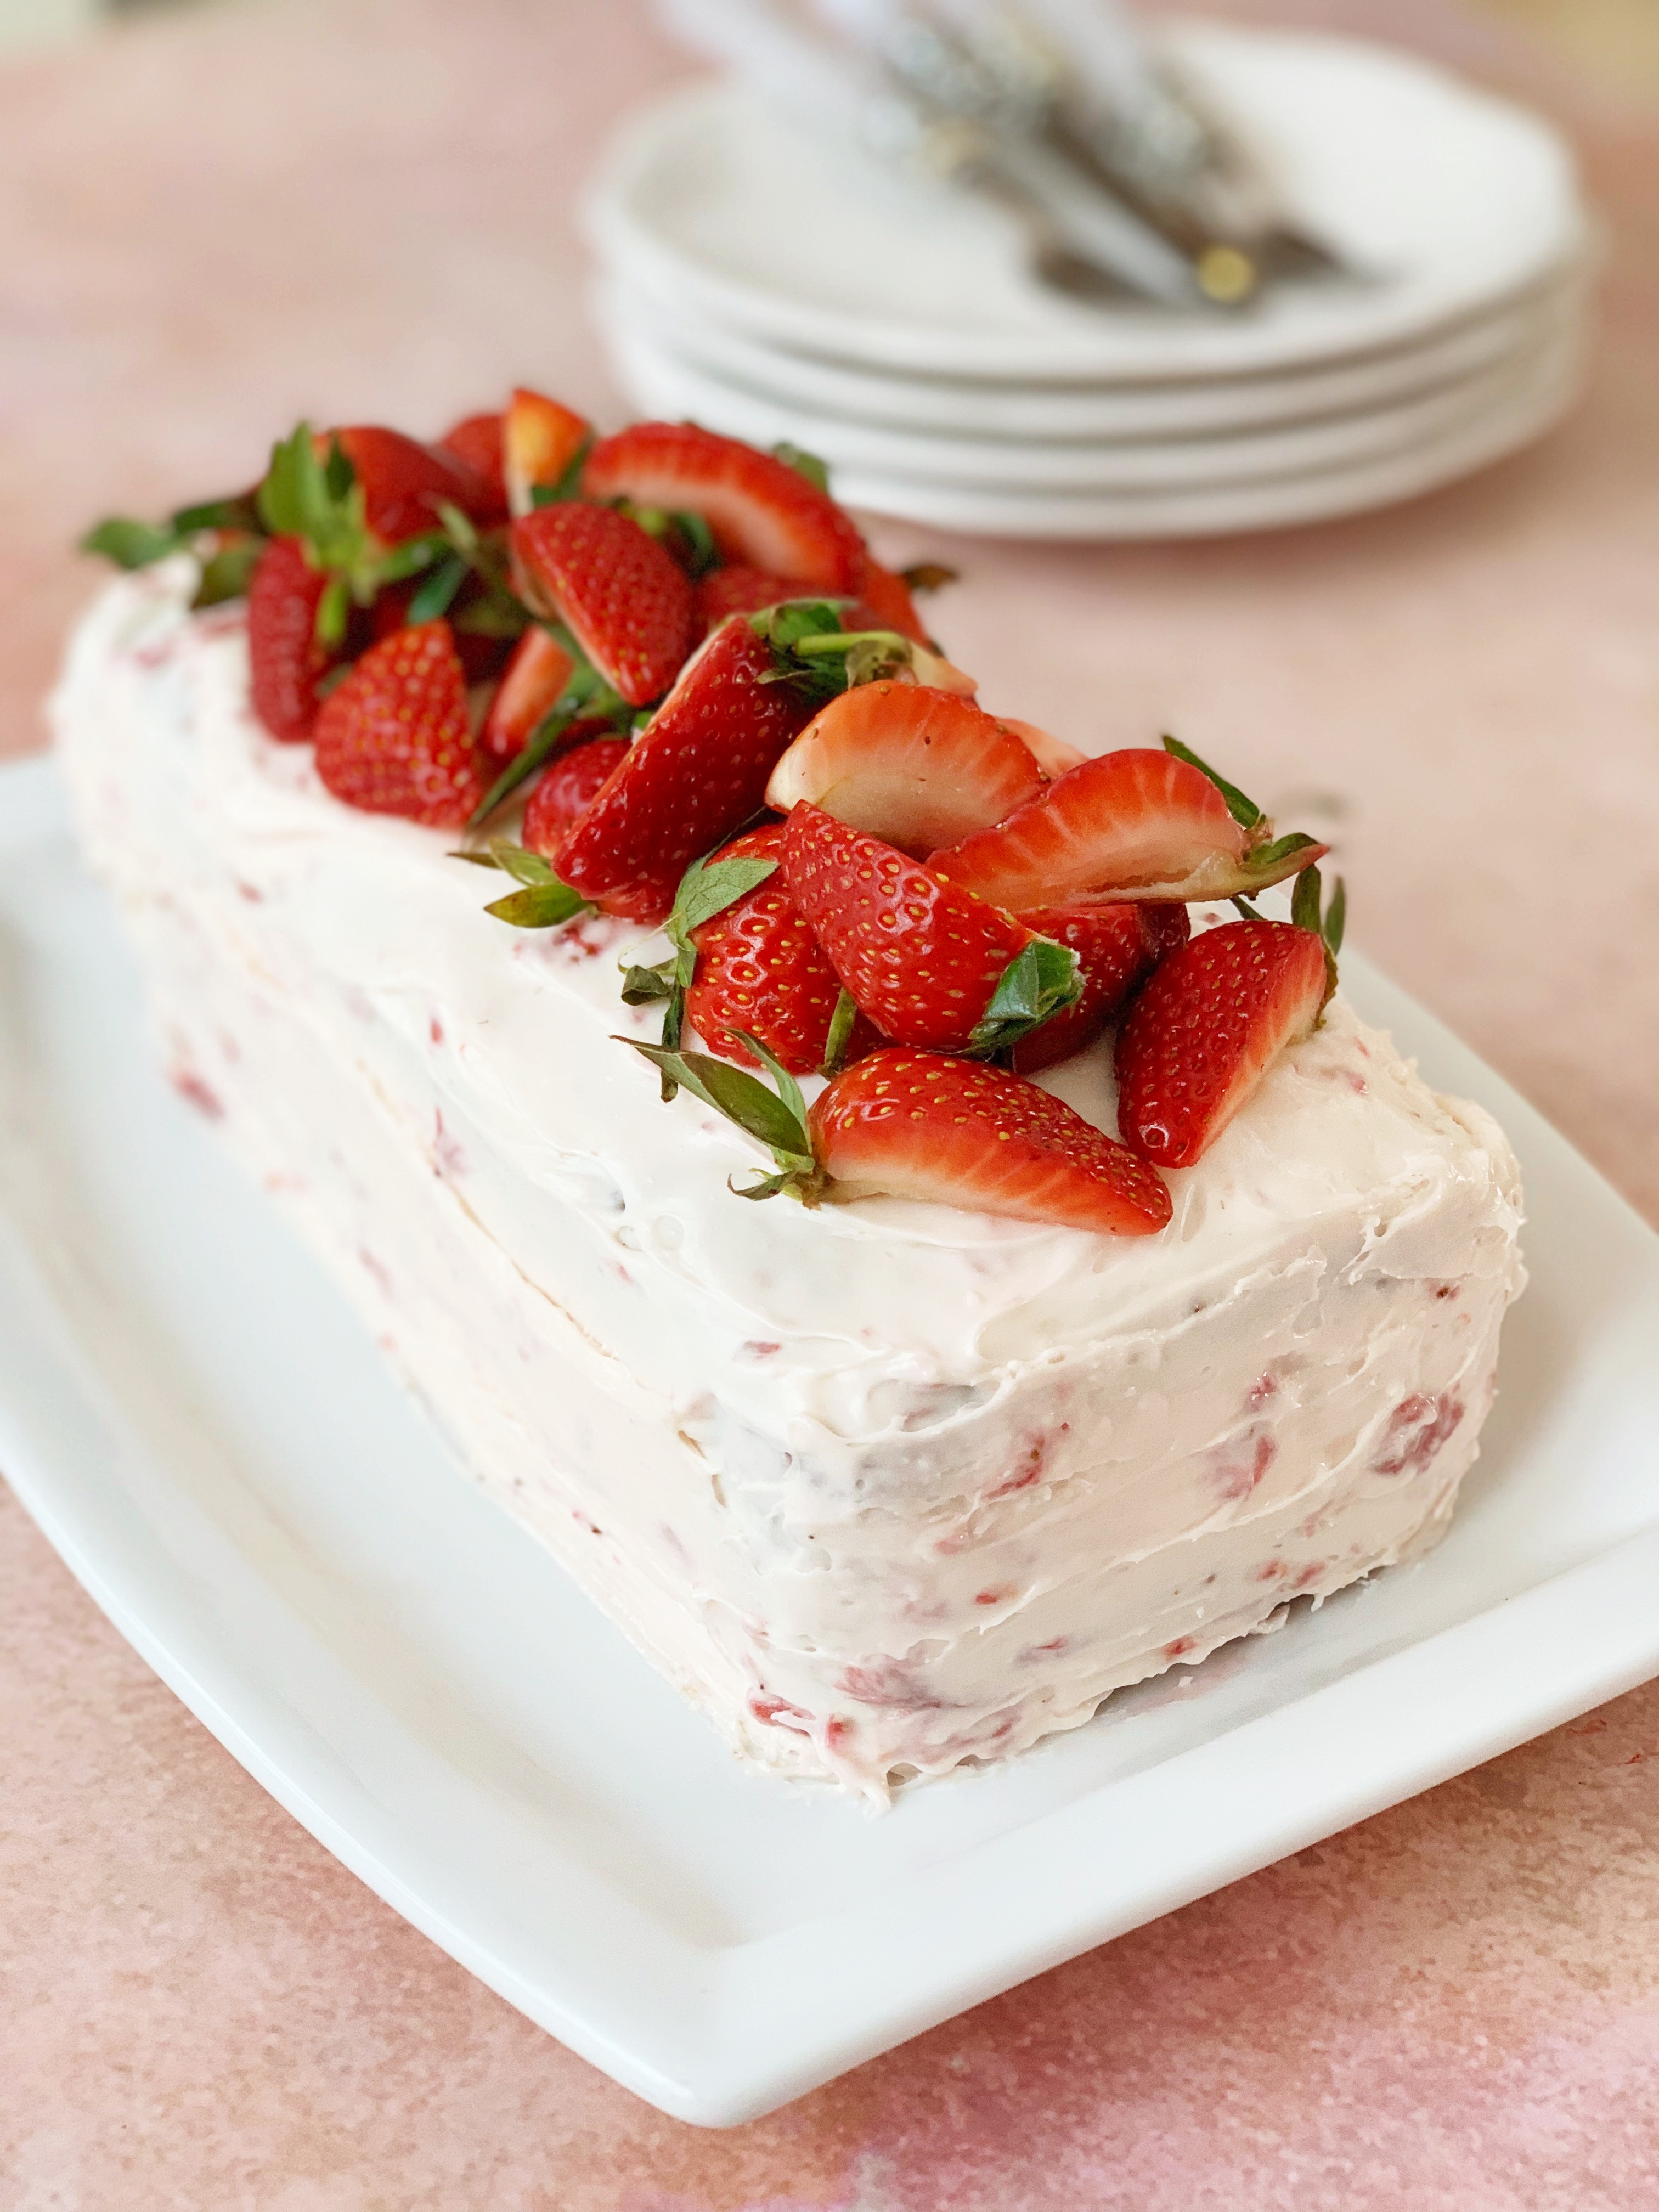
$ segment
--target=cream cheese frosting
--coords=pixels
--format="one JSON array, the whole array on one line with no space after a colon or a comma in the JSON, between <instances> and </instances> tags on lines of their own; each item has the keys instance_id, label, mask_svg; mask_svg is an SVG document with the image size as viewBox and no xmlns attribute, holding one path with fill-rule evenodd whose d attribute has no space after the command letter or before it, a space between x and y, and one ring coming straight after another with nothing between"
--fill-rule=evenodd
<instances>
[{"instance_id":1,"label":"cream cheese frosting","mask_svg":"<svg viewBox=\"0 0 1659 2212\"><path fill-rule=\"evenodd\" d=\"M482 912L491 879L447 855L451 836L343 807L321 788L307 746L275 744L252 720L240 607L190 613L191 563L179 560L112 585L77 629L52 712L88 852L139 945L171 1073L295 1214L481 1486L529 1527L749 1759L884 1797L895 1778L1005 1753L1086 1720L1110 1692L1272 1622L1291 1595L1322 1596L1431 1542L1446 1524L1491 1401L1502 1313L1521 1285L1519 1176L1504 1134L1478 1107L1441 1098L1338 996L1315 1036L1286 1054L1196 1168L1170 1175L1175 1219L1159 1237L1119 1240L886 1198L816 1208L734 1200L757 1150L686 1092L663 1106L654 1071L615 1037L654 1037L655 1012L621 1005L617 966L665 949L639 925L594 919L557 932L516 933ZM1115 1131L1109 1053L1097 1047L1042 1079L1099 1126Z\"/></svg>"}]
</instances>

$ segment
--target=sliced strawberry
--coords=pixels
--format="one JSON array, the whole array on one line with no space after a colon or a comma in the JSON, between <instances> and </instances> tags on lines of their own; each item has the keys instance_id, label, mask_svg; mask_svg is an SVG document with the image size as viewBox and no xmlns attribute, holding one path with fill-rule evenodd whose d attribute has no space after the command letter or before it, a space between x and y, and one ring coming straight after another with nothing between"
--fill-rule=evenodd
<instances>
[{"instance_id":1,"label":"sliced strawberry","mask_svg":"<svg viewBox=\"0 0 1659 2212\"><path fill-rule=\"evenodd\" d=\"M503 474L509 507L515 516L528 514L534 507L533 491L559 486L592 433L589 422L561 403L532 391L515 388L502 422Z\"/></svg>"},{"instance_id":2,"label":"sliced strawberry","mask_svg":"<svg viewBox=\"0 0 1659 2212\"><path fill-rule=\"evenodd\" d=\"M249 583L247 609L252 701L256 714L272 736L285 742L308 739L319 707L318 684L331 665L331 655L316 639L317 611L328 579L307 560L302 541L295 536L272 538L260 556Z\"/></svg>"},{"instance_id":3,"label":"sliced strawberry","mask_svg":"<svg viewBox=\"0 0 1659 2212\"><path fill-rule=\"evenodd\" d=\"M491 496L490 513L474 519L494 523L505 520L509 508L503 471L503 416L499 413L482 413L465 417L448 429L437 442L439 447L457 456L489 486Z\"/></svg>"},{"instance_id":4,"label":"sliced strawberry","mask_svg":"<svg viewBox=\"0 0 1659 2212\"><path fill-rule=\"evenodd\" d=\"M397 431L380 426L359 425L337 429L332 435L352 465L363 495L365 523L369 532L384 545L392 545L439 527L441 505L448 502L480 523L491 520L495 497L488 480L457 453L422 444Z\"/></svg>"},{"instance_id":5,"label":"sliced strawberry","mask_svg":"<svg viewBox=\"0 0 1659 2212\"><path fill-rule=\"evenodd\" d=\"M571 828L581 817L629 750L628 740L604 736L580 743L553 763L537 784L525 813L522 835L525 846L550 860L556 860Z\"/></svg>"},{"instance_id":6,"label":"sliced strawberry","mask_svg":"<svg viewBox=\"0 0 1659 2212\"><path fill-rule=\"evenodd\" d=\"M502 767L520 755L532 732L564 692L575 665L572 656L545 628L532 623L518 641L480 732L480 744L491 761Z\"/></svg>"},{"instance_id":7,"label":"sliced strawberry","mask_svg":"<svg viewBox=\"0 0 1659 2212\"><path fill-rule=\"evenodd\" d=\"M1031 752L1044 776L1053 781L1079 765L1089 757L1083 750L1036 725L1011 717L1001 717L1004 726L1019 737Z\"/></svg>"},{"instance_id":8,"label":"sliced strawberry","mask_svg":"<svg viewBox=\"0 0 1659 2212\"><path fill-rule=\"evenodd\" d=\"M698 580L695 588L697 621L704 635L711 631L730 615L755 612L799 596L801 588L797 581L740 562L716 568Z\"/></svg>"},{"instance_id":9,"label":"sliced strawberry","mask_svg":"<svg viewBox=\"0 0 1659 2212\"><path fill-rule=\"evenodd\" d=\"M839 1187L833 1194L842 1199L881 1193L1106 1234L1146 1236L1164 1228L1172 1215L1170 1194L1157 1173L1058 1099L1021 1077L989 1066L912 1050L887 1049L867 1057L832 1082L809 1109L808 1126L817 1164Z\"/></svg>"},{"instance_id":10,"label":"sliced strawberry","mask_svg":"<svg viewBox=\"0 0 1659 2212\"><path fill-rule=\"evenodd\" d=\"M957 694L921 685L884 680L858 685L830 701L780 761L767 787L767 804L782 813L804 802L913 854L926 854L1003 818L1042 788L1042 776L1027 747L994 718Z\"/></svg>"},{"instance_id":11,"label":"sliced strawberry","mask_svg":"<svg viewBox=\"0 0 1659 2212\"><path fill-rule=\"evenodd\" d=\"M691 584L663 546L635 522L614 510L584 501L566 501L542 507L518 520L512 528L512 551L523 598L539 611L564 621L596 669L629 706L644 706L667 692L692 646L694 621Z\"/></svg>"},{"instance_id":12,"label":"sliced strawberry","mask_svg":"<svg viewBox=\"0 0 1659 2212\"><path fill-rule=\"evenodd\" d=\"M1280 1052L1311 1033L1327 993L1327 954L1320 936L1311 928L1258 920L1237 921L1204 933L1167 959L1148 982L1118 1034L1119 1125L1126 1143L1144 1158L1168 1169L1193 1165L1247 1101Z\"/></svg>"},{"instance_id":13,"label":"sliced strawberry","mask_svg":"<svg viewBox=\"0 0 1659 2212\"><path fill-rule=\"evenodd\" d=\"M817 934L841 981L863 1012L895 1042L946 1051L967 1048L1010 963L1031 942L1031 933L1012 917L960 890L900 851L804 802L793 810L787 826L784 866L792 896Z\"/></svg>"},{"instance_id":14,"label":"sliced strawberry","mask_svg":"<svg viewBox=\"0 0 1659 2212\"><path fill-rule=\"evenodd\" d=\"M642 422L599 441L590 454L583 471L583 489L589 498L607 501L625 497L642 507L694 512L706 520L723 556L829 592L856 594L867 556L859 530L831 498L787 463L743 443L685 423Z\"/></svg>"},{"instance_id":15,"label":"sliced strawberry","mask_svg":"<svg viewBox=\"0 0 1659 2212\"><path fill-rule=\"evenodd\" d=\"M858 599L873 617L869 627L885 627L926 647L932 641L904 578L884 567L866 551L855 588Z\"/></svg>"},{"instance_id":16,"label":"sliced strawberry","mask_svg":"<svg viewBox=\"0 0 1659 2212\"><path fill-rule=\"evenodd\" d=\"M933 856L934 863L954 881L1017 912L1036 906L1120 896L1184 902L1256 892L1304 868L1327 848L1296 837L1272 842L1272 825L1258 814L1248 832L1235 817L1215 781L1191 762L1148 749L1118 751L1085 761L1062 775L1006 821Z\"/></svg>"},{"instance_id":17,"label":"sliced strawberry","mask_svg":"<svg viewBox=\"0 0 1659 2212\"><path fill-rule=\"evenodd\" d=\"M766 681L775 666L772 652L742 617L732 617L699 649L560 853L562 878L606 911L655 921L669 915L679 878L690 860L733 836L763 806L767 777L777 759L811 713L792 685ZM548 508L518 527L525 530L568 508Z\"/></svg>"},{"instance_id":18,"label":"sliced strawberry","mask_svg":"<svg viewBox=\"0 0 1659 2212\"><path fill-rule=\"evenodd\" d=\"M695 980L686 997L686 1018L710 1051L752 1068L759 1065L757 1056L731 1032L736 1029L757 1036L784 1068L797 1074L817 1071L824 1061L842 986L816 938L798 910L780 871L691 933L698 959ZM784 826L772 823L741 836L720 850L718 861L751 857L781 861ZM848 1057L857 1057L878 1042L867 1024L860 1024L849 1044Z\"/></svg>"},{"instance_id":19,"label":"sliced strawberry","mask_svg":"<svg viewBox=\"0 0 1659 2212\"><path fill-rule=\"evenodd\" d=\"M1033 910L1021 918L1032 931L1072 949L1077 955L1084 990L1075 1004L1056 1013L1013 1047L1012 1065L1028 1075L1072 1056L1089 1043L1119 1014L1136 988L1177 941L1184 942L1190 926L1185 906L1118 902L1088 907Z\"/></svg>"},{"instance_id":20,"label":"sliced strawberry","mask_svg":"<svg viewBox=\"0 0 1659 2212\"><path fill-rule=\"evenodd\" d=\"M323 782L336 797L364 811L404 816L430 825L460 827L483 796L484 786L471 737L464 671L447 623L440 620L399 629L368 651L324 703L315 723L316 763Z\"/></svg>"}]
</instances>

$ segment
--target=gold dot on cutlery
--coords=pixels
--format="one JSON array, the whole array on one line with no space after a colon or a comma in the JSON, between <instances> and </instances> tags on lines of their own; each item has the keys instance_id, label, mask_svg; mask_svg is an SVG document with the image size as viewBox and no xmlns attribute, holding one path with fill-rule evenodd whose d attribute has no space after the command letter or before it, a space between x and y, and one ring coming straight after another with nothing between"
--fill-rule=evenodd
<instances>
[{"instance_id":1,"label":"gold dot on cutlery","mask_svg":"<svg viewBox=\"0 0 1659 2212\"><path fill-rule=\"evenodd\" d=\"M1255 289L1259 274L1254 260L1238 247L1218 243L1206 247L1194 262L1194 276L1200 290L1209 298L1224 305L1242 301Z\"/></svg>"}]
</instances>

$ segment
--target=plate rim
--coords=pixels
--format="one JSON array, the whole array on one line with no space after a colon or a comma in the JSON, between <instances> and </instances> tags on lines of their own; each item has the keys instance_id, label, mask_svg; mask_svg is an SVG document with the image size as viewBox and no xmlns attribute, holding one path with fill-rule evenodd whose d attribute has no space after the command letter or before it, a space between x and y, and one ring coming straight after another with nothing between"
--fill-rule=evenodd
<instances>
[{"instance_id":1,"label":"plate rim","mask_svg":"<svg viewBox=\"0 0 1659 2212\"><path fill-rule=\"evenodd\" d=\"M0 1464L20 1501L96 1604L188 1709L286 1810L376 1894L509 2002L624 2086L676 2118L717 2127L755 2118L958 2011L1453 1775L1659 1673L1658 1522L1645 1525L1515 1594L1133 1774L1110 1781L837 1912L720 1948L680 1937L621 1892L591 1886L581 1909L600 1913L615 1947L602 1987L546 1930L532 1959L444 1899L441 1869L422 1865L415 1832L335 1762L320 1789L307 1726L238 1669L201 1604L157 1607L140 1557L108 1547L111 1510L143 1526L137 1504L119 1491L94 1510L98 1473L62 1469L36 1433L67 1407L88 1449L134 1449L88 1360L0 1213L0 1311L25 1322L0 1401ZM1659 1236L1551 1124L1431 1014L1358 957L1357 994L1366 1011L1432 1048L1436 1076L1497 1110L1524 1158L1540 1148L1599 1220L1659 1282ZM62 789L50 757L0 768L0 845L63 836ZM970 1956L961 1941L962 1911L994 1884L1000 1912ZM792 2011L781 2032L777 1984L799 1988L804 1973L814 1981L813 2019ZM1172 1855L1167 1826L1172 1798L1203 1842ZM1397 1722L1427 1696L1436 1716L1432 1739ZM1258 1784L1289 1757L1299 1789L1286 1797ZM1470 1644L1506 1663L1459 1668L1457 1650ZM1038 1838L1043 1882L1015 1880ZM1163 1826L1124 1814L1164 1802ZM169 1559L162 1581L189 1580Z\"/></svg>"}]
</instances>

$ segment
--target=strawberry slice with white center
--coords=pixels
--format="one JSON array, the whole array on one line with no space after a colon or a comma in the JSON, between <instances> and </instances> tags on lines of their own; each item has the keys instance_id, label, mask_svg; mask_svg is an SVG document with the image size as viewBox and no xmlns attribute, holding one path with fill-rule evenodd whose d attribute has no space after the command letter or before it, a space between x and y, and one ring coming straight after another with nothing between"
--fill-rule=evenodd
<instances>
[{"instance_id":1,"label":"strawberry slice with white center","mask_svg":"<svg viewBox=\"0 0 1659 2212\"><path fill-rule=\"evenodd\" d=\"M1302 836L1272 841L1271 826L1257 811L1249 830L1235 816L1216 781L1189 759L1138 748L1088 759L1063 775L998 826L981 830L933 855L931 863L951 880L1014 912L1096 898L1126 897L1184 902L1254 893L1306 867L1327 849Z\"/></svg>"},{"instance_id":2,"label":"strawberry slice with white center","mask_svg":"<svg viewBox=\"0 0 1659 2212\"><path fill-rule=\"evenodd\" d=\"M1083 992L1075 1004L1058 1012L1013 1047L1012 1066L1030 1075L1073 1055L1091 1042L1120 1012L1145 977L1188 935L1190 922L1185 906L1115 902L1087 907L1034 910L1021 918L1029 928L1076 953Z\"/></svg>"},{"instance_id":3,"label":"strawberry slice with white center","mask_svg":"<svg viewBox=\"0 0 1659 2212\"><path fill-rule=\"evenodd\" d=\"M1118 1035L1119 1124L1124 1141L1141 1157L1167 1169L1194 1165L1249 1098L1279 1054L1312 1033L1330 987L1326 944L1315 928L1261 920L1231 922L1199 935L1161 964L1137 1000Z\"/></svg>"},{"instance_id":4,"label":"strawberry slice with white center","mask_svg":"<svg viewBox=\"0 0 1659 2212\"><path fill-rule=\"evenodd\" d=\"M532 512L538 489L554 490L562 485L592 432L586 419L556 400L527 389L516 388L501 421L501 469L509 509L515 517Z\"/></svg>"},{"instance_id":5,"label":"strawberry slice with white center","mask_svg":"<svg viewBox=\"0 0 1659 2212\"><path fill-rule=\"evenodd\" d=\"M775 665L772 651L742 617L733 617L701 647L559 852L560 877L603 910L659 922L671 913L678 881L690 860L730 838L762 809L768 775L812 710L792 685L769 681ZM521 530L568 509L548 508L519 526Z\"/></svg>"},{"instance_id":6,"label":"strawberry slice with white center","mask_svg":"<svg viewBox=\"0 0 1659 2212\"><path fill-rule=\"evenodd\" d=\"M643 422L596 443L583 469L582 485L587 498L605 501L626 498L639 507L697 514L707 522L722 556L821 591L851 596L858 593L867 556L857 526L827 494L788 463L738 441L688 424Z\"/></svg>"},{"instance_id":7,"label":"strawberry slice with white center","mask_svg":"<svg viewBox=\"0 0 1659 2212\"><path fill-rule=\"evenodd\" d=\"M518 757L539 724L562 696L575 667L572 655L545 628L532 623L517 641L480 731L480 745L491 760L501 766Z\"/></svg>"},{"instance_id":8,"label":"strawberry slice with white center","mask_svg":"<svg viewBox=\"0 0 1659 2212\"><path fill-rule=\"evenodd\" d=\"M1172 1215L1169 1191L1155 1171L1055 1097L1019 1075L978 1063L907 1049L887 1049L866 1057L832 1082L809 1109L807 1124L817 1168L832 1180L828 1196L841 1200L883 1194L1110 1235L1149 1235L1162 1230Z\"/></svg>"},{"instance_id":9,"label":"strawberry slice with white center","mask_svg":"<svg viewBox=\"0 0 1659 2212\"><path fill-rule=\"evenodd\" d=\"M1037 937L1013 917L964 893L891 845L858 831L805 802L788 816L783 866L793 897L816 932L845 989L879 1030L896 1042L943 1051L999 1049L1070 1003L1079 990L1074 955Z\"/></svg>"},{"instance_id":10,"label":"strawberry slice with white center","mask_svg":"<svg viewBox=\"0 0 1659 2212\"><path fill-rule=\"evenodd\" d=\"M767 803L782 813L804 802L918 856L955 843L974 830L1001 821L1043 787L1042 774L1026 745L995 719L957 694L918 684L879 680L847 690L826 705L781 760L767 788Z\"/></svg>"},{"instance_id":11,"label":"strawberry slice with white center","mask_svg":"<svg viewBox=\"0 0 1659 2212\"><path fill-rule=\"evenodd\" d=\"M580 501L542 507L514 523L512 556L521 594L537 611L564 622L596 670L629 706L644 706L663 696L679 672L693 641L694 617L691 582L661 544L633 520L614 510Z\"/></svg>"}]
</instances>

